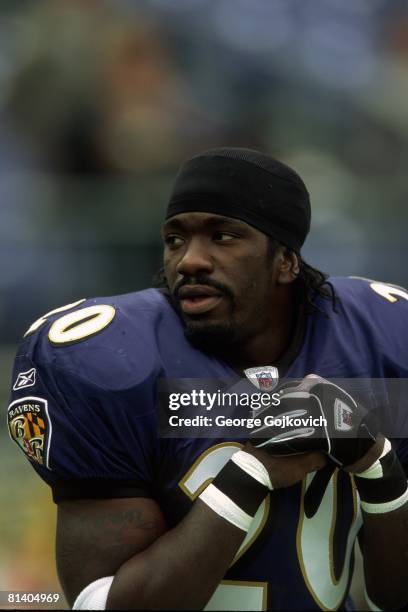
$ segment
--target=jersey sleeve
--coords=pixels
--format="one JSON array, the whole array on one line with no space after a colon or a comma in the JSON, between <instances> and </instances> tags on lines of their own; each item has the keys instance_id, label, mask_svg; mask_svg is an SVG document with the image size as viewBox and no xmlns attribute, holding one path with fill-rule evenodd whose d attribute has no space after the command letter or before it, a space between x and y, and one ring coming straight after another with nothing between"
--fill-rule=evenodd
<instances>
[{"instance_id":1,"label":"jersey sleeve","mask_svg":"<svg viewBox=\"0 0 408 612\"><path fill-rule=\"evenodd\" d=\"M110 349L81 356L80 349L73 348L68 359L61 360L45 359L41 351L23 351L15 360L12 397L8 410L8 425L11 438L24 453L40 476L51 486L55 503L68 499L155 496L155 478L158 447L154 393L154 377L148 364L144 364L141 374L135 377L131 385L110 385L108 380L116 378ZM91 381L87 375L87 362L92 370L99 369L102 375Z\"/></svg>"}]
</instances>

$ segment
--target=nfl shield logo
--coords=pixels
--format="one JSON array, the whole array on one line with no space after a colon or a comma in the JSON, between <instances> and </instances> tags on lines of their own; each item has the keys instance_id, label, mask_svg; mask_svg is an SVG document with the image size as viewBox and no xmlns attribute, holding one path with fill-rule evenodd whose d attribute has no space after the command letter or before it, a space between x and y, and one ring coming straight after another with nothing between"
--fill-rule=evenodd
<instances>
[{"instance_id":1,"label":"nfl shield logo","mask_svg":"<svg viewBox=\"0 0 408 612\"><path fill-rule=\"evenodd\" d=\"M262 366L264 367L249 368L244 371L247 378L261 391L270 393L277 385L279 380L279 376L278 369L273 366Z\"/></svg>"},{"instance_id":2,"label":"nfl shield logo","mask_svg":"<svg viewBox=\"0 0 408 612\"><path fill-rule=\"evenodd\" d=\"M353 427L353 410L338 398L335 399L334 406L334 419L335 429L339 431L350 431Z\"/></svg>"},{"instance_id":3,"label":"nfl shield logo","mask_svg":"<svg viewBox=\"0 0 408 612\"><path fill-rule=\"evenodd\" d=\"M271 372L261 372L256 374L259 384L259 388L266 391L270 390L272 384L274 384L274 380L270 373Z\"/></svg>"}]
</instances>

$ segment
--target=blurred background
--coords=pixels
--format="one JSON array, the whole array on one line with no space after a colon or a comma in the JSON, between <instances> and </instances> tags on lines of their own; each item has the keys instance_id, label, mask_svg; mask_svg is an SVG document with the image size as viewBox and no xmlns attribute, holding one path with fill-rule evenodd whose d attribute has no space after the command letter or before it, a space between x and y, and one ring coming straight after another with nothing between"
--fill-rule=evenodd
<instances>
[{"instance_id":1,"label":"blurred background","mask_svg":"<svg viewBox=\"0 0 408 612\"><path fill-rule=\"evenodd\" d=\"M258 148L292 165L303 177L313 198L313 228L303 255L311 264L335 275L359 275L408 286L406 259L408 128L408 8L405 0L316 0L306 3L301 0L43 0L1 0L0 13L0 397L6 407L12 356L24 331L40 314L83 297L127 292L147 287L161 260L159 228L172 180L181 160L208 147L231 145ZM0 590L58 590L53 557L55 510L48 491L8 439L3 421L1 425Z\"/></svg>"}]
</instances>

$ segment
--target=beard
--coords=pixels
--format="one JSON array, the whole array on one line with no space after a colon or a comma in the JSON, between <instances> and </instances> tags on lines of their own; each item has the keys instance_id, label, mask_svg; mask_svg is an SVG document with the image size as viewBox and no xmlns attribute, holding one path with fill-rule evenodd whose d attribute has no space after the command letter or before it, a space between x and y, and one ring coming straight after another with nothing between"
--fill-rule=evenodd
<instances>
[{"instance_id":1,"label":"beard","mask_svg":"<svg viewBox=\"0 0 408 612\"><path fill-rule=\"evenodd\" d=\"M239 335L239 325L236 324L234 314L236 307L235 296L229 287L225 285L208 278L203 274L192 279L185 277L182 281L178 283L173 293L170 294L170 299L174 308L183 322L186 339L196 348L202 351L210 353L217 353L221 352L236 342ZM212 322L206 319L206 315L192 319L187 317L182 310L177 295L178 290L186 284L201 284L214 287L229 301L228 313L225 320Z\"/></svg>"},{"instance_id":2,"label":"beard","mask_svg":"<svg viewBox=\"0 0 408 612\"><path fill-rule=\"evenodd\" d=\"M185 322L185 329L184 331L186 339L196 348L202 351L216 354L224 351L235 344L238 340L238 328L232 320L224 323L213 323L202 321L193 321Z\"/></svg>"}]
</instances>

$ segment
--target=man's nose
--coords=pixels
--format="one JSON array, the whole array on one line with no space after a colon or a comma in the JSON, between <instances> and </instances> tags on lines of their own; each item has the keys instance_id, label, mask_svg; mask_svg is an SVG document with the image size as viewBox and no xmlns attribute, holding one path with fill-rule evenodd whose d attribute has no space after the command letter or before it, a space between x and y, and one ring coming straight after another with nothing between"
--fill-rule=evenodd
<instances>
[{"instance_id":1,"label":"man's nose","mask_svg":"<svg viewBox=\"0 0 408 612\"><path fill-rule=\"evenodd\" d=\"M204 272L208 274L213 271L213 262L207 247L201 240L191 240L188 245L186 250L182 258L177 265L176 270L178 274L185 276L192 276Z\"/></svg>"}]
</instances>

